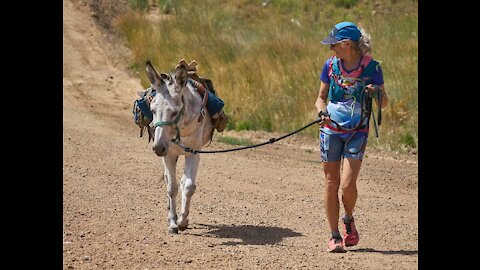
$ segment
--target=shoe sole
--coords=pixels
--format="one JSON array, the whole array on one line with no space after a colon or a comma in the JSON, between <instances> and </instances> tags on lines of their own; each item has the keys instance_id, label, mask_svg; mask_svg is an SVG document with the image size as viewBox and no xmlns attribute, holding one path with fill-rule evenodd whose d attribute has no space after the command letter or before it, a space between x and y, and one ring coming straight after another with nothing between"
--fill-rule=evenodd
<instances>
[{"instance_id":1,"label":"shoe sole","mask_svg":"<svg viewBox=\"0 0 480 270\"><path fill-rule=\"evenodd\" d=\"M335 247L335 248L331 250L327 249L327 252L334 253L343 253L348 252L345 249L339 246Z\"/></svg>"},{"instance_id":2,"label":"shoe sole","mask_svg":"<svg viewBox=\"0 0 480 270\"><path fill-rule=\"evenodd\" d=\"M357 243L352 243L354 244L348 243L347 244L344 240L344 246L347 247L356 246L358 244L358 240Z\"/></svg>"}]
</instances>

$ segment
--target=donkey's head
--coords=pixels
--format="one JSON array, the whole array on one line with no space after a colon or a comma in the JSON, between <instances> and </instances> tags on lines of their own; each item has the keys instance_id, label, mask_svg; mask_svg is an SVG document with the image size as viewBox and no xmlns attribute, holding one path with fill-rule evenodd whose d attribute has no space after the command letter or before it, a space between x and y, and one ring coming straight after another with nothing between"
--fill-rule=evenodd
<instances>
[{"instance_id":1,"label":"donkey's head","mask_svg":"<svg viewBox=\"0 0 480 270\"><path fill-rule=\"evenodd\" d=\"M165 156L168 150L169 144L175 136L179 136L179 130L178 125L182 117L184 110L183 93L186 89L187 79L187 70L182 66L178 67L174 72L169 74L165 73L158 74L152 65L150 61L147 61L146 66L147 75L153 89L157 90L157 93L150 104L150 108L153 114L153 119L151 123L154 130L154 136L152 148L155 153L159 156Z\"/></svg>"}]
</instances>

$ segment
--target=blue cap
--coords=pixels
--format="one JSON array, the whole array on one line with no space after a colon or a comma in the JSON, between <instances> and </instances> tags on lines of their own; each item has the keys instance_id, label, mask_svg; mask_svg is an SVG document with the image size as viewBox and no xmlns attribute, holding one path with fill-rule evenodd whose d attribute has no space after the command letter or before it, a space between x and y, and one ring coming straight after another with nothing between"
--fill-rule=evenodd
<instances>
[{"instance_id":1,"label":"blue cap","mask_svg":"<svg viewBox=\"0 0 480 270\"><path fill-rule=\"evenodd\" d=\"M359 40L361 36L361 32L355 24L351 22L343 22L336 24L332 29L328 37L321 41L322 44L333 44L346 39L357 41Z\"/></svg>"}]
</instances>

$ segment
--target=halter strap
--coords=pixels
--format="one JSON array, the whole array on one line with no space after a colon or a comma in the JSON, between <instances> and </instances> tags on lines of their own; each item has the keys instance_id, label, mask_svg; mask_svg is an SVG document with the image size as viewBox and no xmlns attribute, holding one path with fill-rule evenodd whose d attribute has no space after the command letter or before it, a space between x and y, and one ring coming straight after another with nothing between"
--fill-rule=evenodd
<instances>
[{"instance_id":1,"label":"halter strap","mask_svg":"<svg viewBox=\"0 0 480 270\"><path fill-rule=\"evenodd\" d=\"M177 125L184 113L185 109L185 105L183 104L182 108L180 111L180 112L174 121L160 121L156 122L153 126L154 130L157 127L170 126L174 126L177 132L176 138L172 139L173 142L180 141L180 130L178 126L179 125ZM183 100L183 95L182 97L182 102Z\"/></svg>"}]
</instances>

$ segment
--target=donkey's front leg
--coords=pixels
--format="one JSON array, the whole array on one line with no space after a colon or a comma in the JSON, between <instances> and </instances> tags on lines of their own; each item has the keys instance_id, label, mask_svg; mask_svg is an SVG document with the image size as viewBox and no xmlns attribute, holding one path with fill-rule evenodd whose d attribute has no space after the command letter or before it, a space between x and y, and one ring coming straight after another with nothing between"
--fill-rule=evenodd
<instances>
[{"instance_id":1,"label":"donkey's front leg","mask_svg":"<svg viewBox=\"0 0 480 270\"><path fill-rule=\"evenodd\" d=\"M176 199L178 192L178 187L176 179L176 163L179 156L168 155L162 158L164 165L164 176L166 184L167 190L167 201L168 217L167 221L169 225L169 234L178 234L177 222L176 203Z\"/></svg>"},{"instance_id":2,"label":"donkey's front leg","mask_svg":"<svg viewBox=\"0 0 480 270\"><path fill-rule=\"evenodd\" d=\"M199 155L195 154L190 155L185 157L185 167L184 174L181 179L182 197L182 204L180 213L180 217L178 221L178 229L182 231L186 229L188 225L188 220L189 210L191 198L195 191L196 187L195 180L200 159Z\"/></svg>"}]
</instances>

